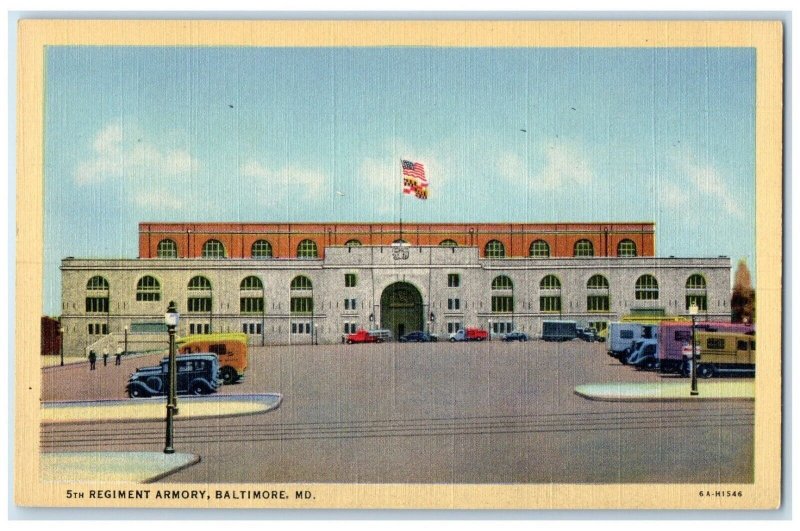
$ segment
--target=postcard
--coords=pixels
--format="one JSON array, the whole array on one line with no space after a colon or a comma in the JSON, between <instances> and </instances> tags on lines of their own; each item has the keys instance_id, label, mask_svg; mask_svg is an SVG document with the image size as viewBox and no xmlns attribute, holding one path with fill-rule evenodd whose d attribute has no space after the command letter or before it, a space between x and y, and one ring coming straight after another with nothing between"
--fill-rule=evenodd
<instances>
[{"instance_id":1,"label":"postcard","mask_svg":"<svg viewBox=\"0 0 800 531\"><path fill-rule=\"evenodd\" d=\"M774 509L781 505L782 27L780 21L404 21L22 20L18 26L16 332L15 502L33 507L515 509Z\"/></svg>"}]
</instances>

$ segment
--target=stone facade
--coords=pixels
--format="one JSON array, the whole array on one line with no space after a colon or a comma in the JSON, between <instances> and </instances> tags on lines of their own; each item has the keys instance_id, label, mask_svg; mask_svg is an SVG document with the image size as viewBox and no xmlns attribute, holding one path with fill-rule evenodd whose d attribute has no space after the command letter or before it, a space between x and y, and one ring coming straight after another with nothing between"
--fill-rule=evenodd
<instances>
[{"instance_id":1,"label":"stone facade","mask_svg":"<svg viewBox=\"0 0 800 531\"><path fill-rule=\"evenodd\" d=\"M126 326L130 350L163 345L165 333L142 334L142 323L159 324L169 301L174 300L181 314L178 335L201 332L246 331L252 344L332 343L341 341L344 332L358 328L390 328L395 335L418 326L445 337L455 326L490 326L498 333L514 329L538 336L544 319L568 319L586 323L608 323L636 310L659 310L669 315L686 314L687 295L705 297L704 319L730 320L730 258L710 258L522 258L482 259L478 247L400 246L328 247L323 259L143 259L66 259L62 261L62 323L65 329L65 352L76 356L91 346L100 352L106 346L112 353L122 341ZM645 274L657 280L657 291L652 291L643 299L635 284ZM589 296L607 300L608 309L589 311ZM189 289L194 276L207 278L211 289ZM609 287L589 289L589 278L601 274ZM687 279L701 274L706 288L687 288ZM542 298L560 298L560 307L544 310ZM541 287L548 274L555 276L561 288ZM242 299L264 299L255 306L248 306ZM310 287L300 282L292 283L300 275L310 280ZM157 287L141 280L147 275L157 280ZM189 298L210 299L210 308ZM313 299L313 307L304 302L291 299ZM256 277L259 281L242 282L248 277Z\"/></svg>"}]
</instances>

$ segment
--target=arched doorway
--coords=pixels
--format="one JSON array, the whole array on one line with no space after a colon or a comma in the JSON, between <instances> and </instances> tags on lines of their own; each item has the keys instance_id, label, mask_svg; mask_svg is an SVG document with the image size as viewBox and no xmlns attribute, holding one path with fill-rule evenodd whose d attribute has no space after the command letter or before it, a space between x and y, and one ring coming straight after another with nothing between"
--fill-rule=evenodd
<instances>
[{"instance_id":1,"label":"arched doorway","mask_svg":"<svg viewBox=\"0 0 800 531\"><path fill-rule=\"evenodd\" d=\"M422 296L417 288L407 282L397 282L385 288L381 296L381 327L390 330L395 338L413 331L423 330L423 307Z\"/></svg>"}]
</instances>

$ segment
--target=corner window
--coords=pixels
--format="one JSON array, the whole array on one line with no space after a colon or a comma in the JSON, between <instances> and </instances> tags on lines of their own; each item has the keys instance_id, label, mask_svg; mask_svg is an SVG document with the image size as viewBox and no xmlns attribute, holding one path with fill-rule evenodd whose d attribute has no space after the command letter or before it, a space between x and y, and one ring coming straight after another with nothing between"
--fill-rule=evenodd
<instances>
[{"instance_id":1,"label":"corner window","mask_svg":"<svg viewBox=\"0 0 800 531\"><path fill-rule=\"evenodd\" d=\"M345 283L345 287L356 287L357 283L357 277L355 273L346 273L344 276Z\"/></svg>"},{"instance_id":2,"label":"corner window","mask_svg":"<svg viewBox=\"0 0 800 531\"><path fill-rule=\"evenodd\" d=\"M159 242L157 248L157 258L177 258L177 247L176 242L170 239L166 239Z\"/></svg>"},{"instance_id":3,"label":"corner window","mask_svg":"<svg viewBox=\"0 0 800 531\"><path fill-rule=\"evenodd\" d=\"M452 273L448 274L448 287L460 287L460 275L456 273Z\"/></svg>"}]
</instances>

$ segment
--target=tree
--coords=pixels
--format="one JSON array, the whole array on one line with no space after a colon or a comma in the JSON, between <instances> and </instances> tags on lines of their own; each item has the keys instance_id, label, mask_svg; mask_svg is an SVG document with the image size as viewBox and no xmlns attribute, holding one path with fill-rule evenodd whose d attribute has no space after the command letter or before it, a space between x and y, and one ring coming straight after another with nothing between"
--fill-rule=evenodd
<instances>
[{"instance_id":1,"label":"tree","mask_svg":"<svg viewBox=\"0 0 800 531\"><path fill-rule=\"evenodd\" d=\"M752 281L750 272L744 259L740 259L735 273L733 289L731 299L731 321L737 323L746 321L749 323L755 323L755 291L752 286Z\"/></svg>"}]
</instances>

